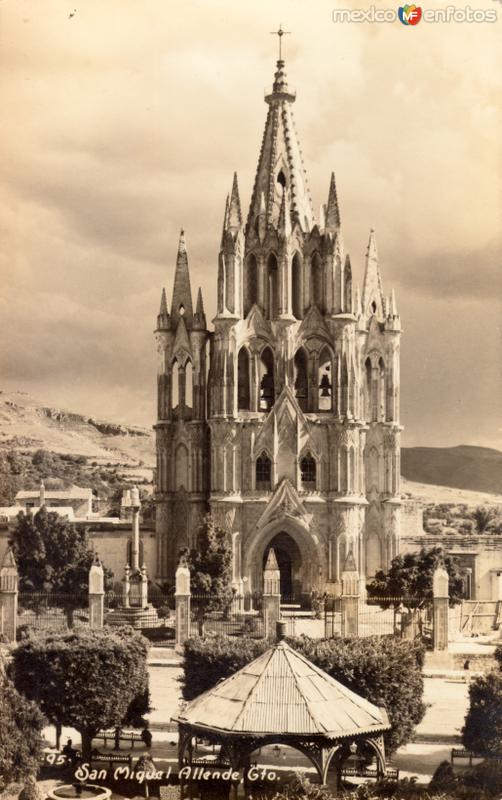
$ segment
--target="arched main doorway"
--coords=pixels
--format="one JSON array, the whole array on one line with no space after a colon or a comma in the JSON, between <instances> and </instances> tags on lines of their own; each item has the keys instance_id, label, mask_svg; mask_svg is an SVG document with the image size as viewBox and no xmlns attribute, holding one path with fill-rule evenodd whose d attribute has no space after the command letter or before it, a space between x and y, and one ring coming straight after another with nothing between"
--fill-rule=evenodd
<instances>
[{"instance_id":1,"label":"arched main doorway","mask_svg":"<svg viewBox=\"0 0 502 800\"><path fill-rule=\"evenodd\" d=\"M263 569L268 557L269 551L273 548L276 558L280 573L280 588L282 600L291 600L295 599L300 600L302 589L302 577L301 573L302 561L300 549L291 536L287 533L283 531L274 536L265 549L263 556Z\"/></svg>"}]
</instances>

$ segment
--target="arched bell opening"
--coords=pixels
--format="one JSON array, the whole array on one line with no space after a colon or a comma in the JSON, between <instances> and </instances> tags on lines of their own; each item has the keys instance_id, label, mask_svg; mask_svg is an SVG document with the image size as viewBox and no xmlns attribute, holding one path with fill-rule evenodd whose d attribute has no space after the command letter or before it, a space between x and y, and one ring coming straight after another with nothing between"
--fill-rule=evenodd
<instances>
[{"instance_id":1,"label":"arched bell opening","mask_svg":"<svg viewBox=\"0 0 502 800\"><path fill-rule=\"evenodd\" d=\"M270 348L266 347L261 353L259 365L259 390L258 407L260 411L269 411L274 404L275 400L274 356Z\"/></svg>"},{"instance_id":2,"label":"arched bell opening","mask_svg":"<svg viewBox=\"0 0 502 800\"><path fill-rule=\"evenodd\" d=\"M255 485L257 490L261 490L270 491L272 488L272 464L271 460L265 451L260 454L256 460L255 469Z\"/></svg>"},{"instance_id":3,"label":"arched bell opening","mask_svg":"<svg viewBox=\"0 0 502 800\"><path fill-rule=\"evenodd\" d=\"M245 275L246 277L244 295L244 316L246 317L249 313L253 305L258 302L258 267L257 260L254 254L250 254L246 260L245 265Z\"/></svg>"},{"instance_id":4,"label":"arched bell opening","mask_svg":"<svg viewBox=\"0 0 502 800\"><path fill-rule=\"evenodd\" d=\"M239 352L238 357L238 410L250 410L250 361L248 352L246 348L242 347Z\"/></svg>"},{"instance_id":5,"label":"arched bell opening","mask_svg":"<svg viewBox=\"0 0 502 800\"><path fill-rule=\"evenodd\" d=\"M335 378L333 366L333 361L331 353L328 348L324 348L320 355L319 361L318 378L318 407L319 411L330 411L334 410L336 401L335 398Z\"/></svg>"},{"instance_id":6,"label":"arched bell opening","mask_svg":"<svg viewBox=\"0 0 502 800\"><path fill-rule=\"evenodd\" d=\"M304 349L300 348L296 353L294 357L294 389L297 400L300 407L304 412L308 411L308 358Z\"/></svg>"},{"instance_id":7,"label":"arched bell opening","mask_svg":"<svg viewBox=\"0 0 502 800\"><path fill-rule=\"evenodd\" d=\"M303 291L303 267L301 259L298 253L295 253L292 261L291 272L292 298L292 309L294 317L298 320L303 319L304 314Z\"/></svg>"},{"instance_id":8,"label":"arched bell opening","mask_svg":"<svg viewBox=\"0 0 502 800\"><path fill-rule=\"evenodd\" d=\"M268 259L267 264L267 312L266 316L270 321L276 318L278 314L279 300L279 273L277 259L274 254L271 254Z\"/></svg>"}]
</instances>

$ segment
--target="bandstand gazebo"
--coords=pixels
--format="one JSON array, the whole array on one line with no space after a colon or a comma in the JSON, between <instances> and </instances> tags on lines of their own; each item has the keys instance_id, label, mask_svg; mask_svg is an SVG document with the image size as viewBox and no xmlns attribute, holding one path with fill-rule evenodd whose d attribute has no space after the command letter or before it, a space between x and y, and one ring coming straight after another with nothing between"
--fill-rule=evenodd
<instances>
[{"instance_id":1,"label":"bandstand gazebo","mask_svg":"<svg viewBox=\"0 0 502 800\"><path fill-rule=\"evenodd\" d=\"M343 761L361 746L376 756L377 776L384 776L386 769L383 733L391 728L385 709L376 706L347 688L320 669L282 640L237 672L190 702L175 720L179 726L179 768L190 767L191 775L203 762L193 754L193 738L203 738L219 748L218 762L207 762L207 767L229 768L235 775L244 776L244 795L240 795L239 780L232 781L231 800L247 795L246 775L251 763L250 757L254 751L267 745L289 746L303 753L315 767L320 783L326 785L330 766L335 765L336 783L338 787ZM192 780L185 786L182 780L182 796L192 798Z\"/></svg>"}]
</instances>

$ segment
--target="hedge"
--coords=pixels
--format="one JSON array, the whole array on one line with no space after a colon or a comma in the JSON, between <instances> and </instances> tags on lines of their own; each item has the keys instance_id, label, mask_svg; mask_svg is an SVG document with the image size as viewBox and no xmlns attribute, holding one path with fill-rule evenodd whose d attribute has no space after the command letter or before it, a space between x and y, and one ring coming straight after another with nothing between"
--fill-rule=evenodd
<instances>
[{"instance_id":1,"label":"hedge","mask_svg":"<svg viewBox=\"0 0 502 800\"><path fill-rule=\"evenodd\" d=\"M410 740L413 731L424 715L422 666L424 658L424 649L422 645L389 637L367 637L355 639L336 638L324 640L318 640L304 636L287 639L289 644L334 678L369 701L386 707L392 728L385 736L386 750L391 753ZM263 640L254 640L244 636L235 640L221 636L189 639L184 645L183 664L184 675L182 679L184 699L190 700L209 689L221 680L228 677L254 659L270 647L270 642Z\"/></svg>"}]
</instances>

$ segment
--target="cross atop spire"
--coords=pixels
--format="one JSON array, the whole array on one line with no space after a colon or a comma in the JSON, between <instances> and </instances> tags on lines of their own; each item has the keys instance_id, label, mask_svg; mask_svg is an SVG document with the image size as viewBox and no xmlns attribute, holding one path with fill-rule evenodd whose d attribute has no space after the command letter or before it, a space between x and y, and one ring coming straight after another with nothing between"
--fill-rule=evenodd
<instances>
[{"instance_id":1,"label":"cross atop spire","mask_svg":"<svg viewBox=\"0 0 502 800\"><path fill-rule=\"evenodd\" d=\"M292 32L286 31L285 32L282 28L282 24L280 24L278 30L273 32L270 32L271 35L276 35L278 36L279 48L279 61L282 61L282 38L284 35L288 35Z\"/></svg>"}]
</instances>

